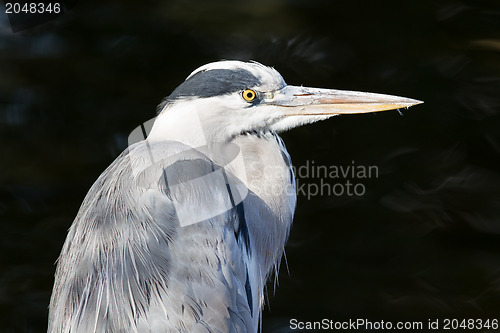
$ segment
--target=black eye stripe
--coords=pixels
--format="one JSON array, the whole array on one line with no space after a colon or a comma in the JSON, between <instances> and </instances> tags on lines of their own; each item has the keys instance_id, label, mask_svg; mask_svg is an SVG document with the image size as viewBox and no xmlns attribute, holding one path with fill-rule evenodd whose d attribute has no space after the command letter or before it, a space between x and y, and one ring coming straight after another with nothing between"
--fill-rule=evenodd
<instances>
[{"instance_id":1,"label":"black eye stripe","mask_svg":"<svg viewBox=\"0 0 500 333\"><path fill-rule=\"evenodd\" d=\"M197 73L188 79L176 88L169 97L169 100L173 101L173 100L184 97L195 97L202 98L226 95L239 91L243 91L249 87L253 87L262 84L260 80L247 70L241 69L230 70L228 69L214 69Z\"/></svg>"}]
</instances>

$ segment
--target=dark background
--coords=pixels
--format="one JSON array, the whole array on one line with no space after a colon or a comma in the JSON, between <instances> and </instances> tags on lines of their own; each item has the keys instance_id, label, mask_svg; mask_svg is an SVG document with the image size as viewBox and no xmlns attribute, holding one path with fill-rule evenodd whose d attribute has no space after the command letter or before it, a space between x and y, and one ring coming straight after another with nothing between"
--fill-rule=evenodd
<instances>
[{"instance_id":1,"label":"dark background","mask_svg":"<svg viewBox=\"0 0 500 333\"><path fill-rule=\"evenodd\" d=\"M377 165L380 177L361 181L367 187L365 196L335 196L299 197L294 226L286 249L289 273L283 262L276 291L270 284L263 322L265 332L288 332L288 320L349 319L365 318L378 321L419 320L443 318L500 318L500 1L364 1L346 0L324 1L149 1L124 1L78 2L66 13L48 22L13 34L3 7L0 13L0 136L2 152L0 162L0 332L43 332L46 328L48 306L56 260L68 230L89 187L126 146L129 132L155 115L156 105L199 65L221 59L255 60L275 67L289 84L378 92L425 100L425 104L407 110L339 117L282 134L296 167L313 160L319 165ZM319 179L303 179L304 183L318 183Z\"/></svg>"}]
</instances>

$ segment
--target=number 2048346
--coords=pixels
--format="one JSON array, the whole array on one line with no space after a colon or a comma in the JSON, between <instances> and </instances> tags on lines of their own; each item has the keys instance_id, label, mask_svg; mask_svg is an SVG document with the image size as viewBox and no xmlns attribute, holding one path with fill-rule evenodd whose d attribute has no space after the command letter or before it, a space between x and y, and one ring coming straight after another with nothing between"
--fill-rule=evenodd
<instances>
[{"instance_id":1,"label":"number 2048346","mask_svg":"<svg viewBox=\"0 0 500 333\"><path fill-rule=\"evenodd\" d=\"M491 330L496 330L499 328L499 324L498 319L490 319L485 320L479 319L464 319L460 320L456 319L444 319L443 324L443 330L457 330L461 329L465 330L469 329L470 330L476 329L488 330L493 329Z\"/></svg>"},{"instance_id":2,"label":"number 2048346","mask_svg":"<svg viewBox=\"0 0 500 333\"><path fill-rule=\"evenodd\" d=\"M33 3L25 2L20 3L12 2L6 2L5 5L5 14L36 14L53 13L57 14L61 12L61 4L56 2L54 3L41 3L31 2Z\"/></svg>"}]
</instances>

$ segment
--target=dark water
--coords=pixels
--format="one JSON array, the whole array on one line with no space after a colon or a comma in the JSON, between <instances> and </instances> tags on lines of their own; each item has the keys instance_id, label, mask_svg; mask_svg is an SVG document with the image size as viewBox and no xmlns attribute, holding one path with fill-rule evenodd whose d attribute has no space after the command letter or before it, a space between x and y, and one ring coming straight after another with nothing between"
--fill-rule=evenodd
<instances>
[{"instance_id":1,"label":"dark water","mask_svg":"<svg viewBox=\"0 0 500 333\"><path fill-rule=\"evenodd\" d=\"M423 105L406 110L337 118L282 134L295 165L350 166L376 166L379 177L326 179L329 186L349 180L364 187L364 195L300 195L295 221L287 248L288 271L283 262L276 294L270 285L263 323L265 332L288 332L290 318L306 321L327 318L338 321L362 318L378 321L424 321L448 318L500 318L500 1L292 1L193 1L102 1L98 3L78 2L70 11L48 23L12 34L4 9L0 14L0 134L2 146L0 173L0 332L44 332L55 262L68 229L87 190L102 171L126 147L129 131L155 115L155 106L198 65L221 59L255 60L276 67L290 84L369 91L399 95L426 101ZM309 176L298 180L311 191L320 187L321 179Z\"/></svg>"}]
</instances>

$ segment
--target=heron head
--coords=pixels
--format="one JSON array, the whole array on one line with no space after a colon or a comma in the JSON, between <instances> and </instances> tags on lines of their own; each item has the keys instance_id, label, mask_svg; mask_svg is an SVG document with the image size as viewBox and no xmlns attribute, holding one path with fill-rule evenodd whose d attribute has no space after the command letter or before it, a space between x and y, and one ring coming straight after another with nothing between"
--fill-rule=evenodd
<instances>
[{"instance_id":1,"label":"heron head","mask_svg":"<svg viewBox=\"0 0 500 333\"><path fill-rule=\"evenodd\" d=\"M186 137L192 141L201 135L204 139L195 143L222 142L240 134L252 132L275 131L280 132L302 125L326 119L336 115L374 112L408 107L423 102L406 98L388 95L287 85L281 75L274 69L255 62L227 61L219 61L202 66L189 75L186 80L173 91L160 106L160 114L153 127L150 138L164 138L185 141L180 138Z\"/></svg>"}]
</instances>

